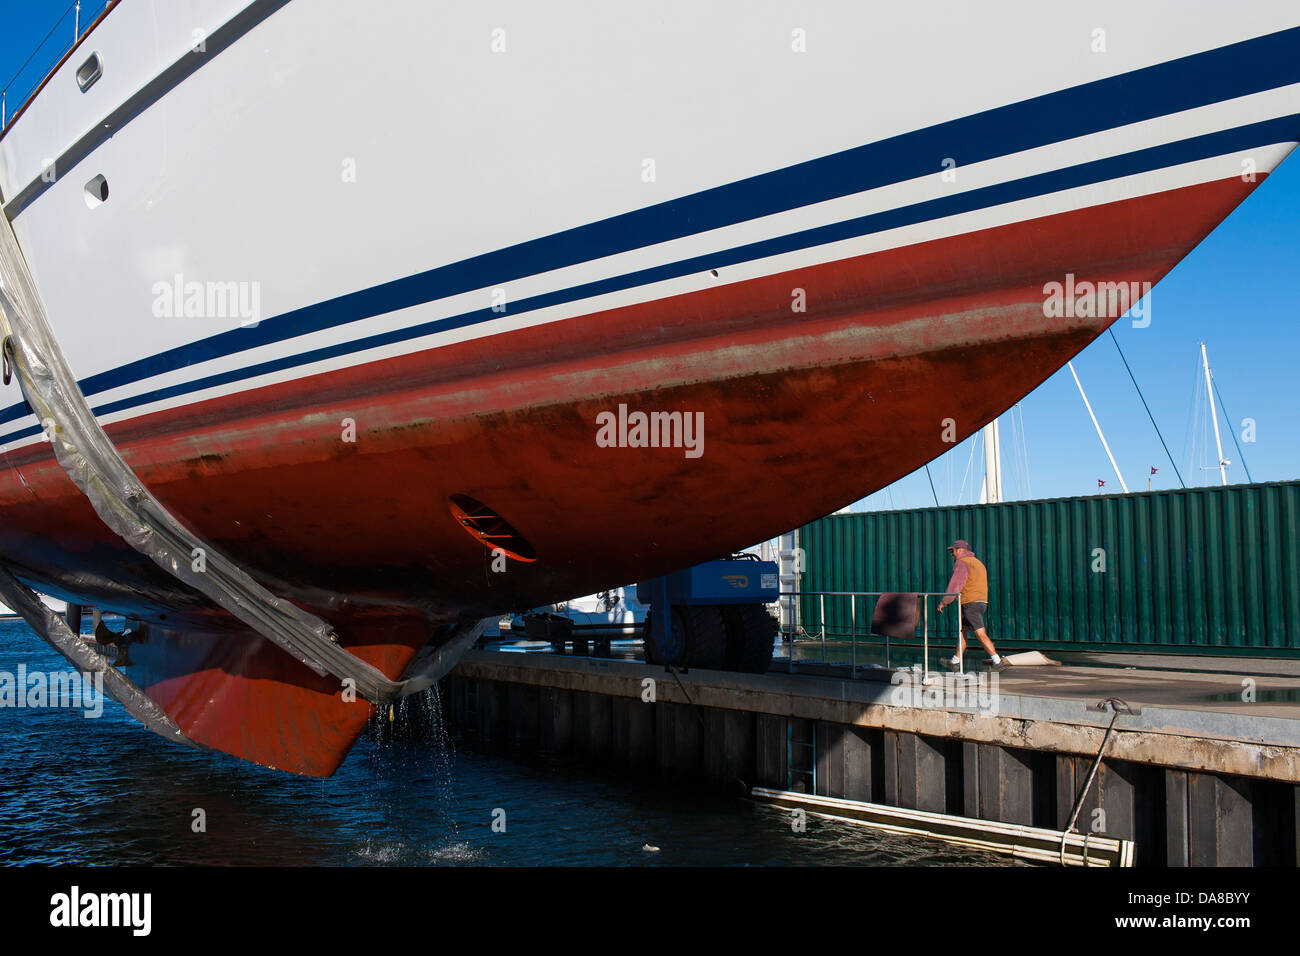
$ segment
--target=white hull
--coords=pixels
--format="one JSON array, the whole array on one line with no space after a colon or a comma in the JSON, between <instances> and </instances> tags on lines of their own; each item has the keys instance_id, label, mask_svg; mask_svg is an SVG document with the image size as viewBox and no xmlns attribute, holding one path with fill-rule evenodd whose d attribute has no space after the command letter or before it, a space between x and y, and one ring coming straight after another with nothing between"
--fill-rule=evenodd
<instances>
[{"instance_id":1,"label":"white hull","mask_svg":"<svg viewBox=\"0 0 1300 956\"><path fill-rule=\"evenodd\" d=\"M637 7L520 3L494 7L389 0L381 5L296 0L276 10L68 169L54 166L54 182L17 210L14 202L68 148L187 51L237 14L264 5L228 0L163 5L126 0L113 10L0 142L0 189L73 369L86 379L241 326L247 313L265 321L433 268L935 124L1298 25L1300 14L1292 3L1267 2L1236 9L1215 0L1093 4L1075 9L1007 1L991 12L955 2L928 5L923 18L905 6L836 3L775 15L732 3L702 11L694 1ZM153 374L138 374L90 396L105 424L381 358L857 255L1232 176L1243 168L1237 152L738 264L715 277L704 271L503 317L313 361L300 358L313 351L486 307L498 291L505 303L821 225L1299 111L1300 87L1291 85L970 164L957 155L956 182L945 181L937 154L933 174L376 314ZM251 309L236 315L158 317L160 291L177 283L240 283ZM13 450L40 440L30 416L0 424L0 445ZM103 57L104 77L82 94L72 75L91 49ZM193 383L261 363L287 361L290 367L205 387ZM1253 167L1266 174L1295 144L1281 141L1251 150ZM89 209L84 187L101 174L111 187L108 201ZM1096 24L1110 24L1105 52L1094 52Z\"/></svg>"},{"instance_id":2,"label":"white hull","mask_svg":"<svg viewBox=\"0 0 1300 956\"><path fill-rule=\"evenodd\" d=\"M1122 313L1049 308L1047 290L1076 281L1150 288L1217 226L1300 141L1300 8L1291 0L1232 6L1216 0L894 5L842 1L781 10L680 0L658 5L309 0L122 0L80 45L0 139L0 192L52 323L91 407L137 476L192 532L282 597L327 620L349 651L398 680L439 624L484 617L660 575L799 527L906 474L994 418L1102 333ZM130 647L134 680L192 741L268 765L321 777L332 773L371 713L256 633L239 627L105 527L59 466L15 389L0 409L0 561L35 587L143 621L147 636ZM614 411L699 422L698 445L604 437L596 426ZM98 51L103 75L82 93L74 75Z\"/></svg>"}]
</instances>

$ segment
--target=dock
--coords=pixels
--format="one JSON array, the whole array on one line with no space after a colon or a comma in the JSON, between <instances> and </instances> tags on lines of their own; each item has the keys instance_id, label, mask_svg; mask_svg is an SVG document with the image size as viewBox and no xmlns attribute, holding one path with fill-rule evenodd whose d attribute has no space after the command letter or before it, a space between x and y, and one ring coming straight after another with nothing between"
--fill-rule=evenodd
<instances>
[{"instance_id":1,"label":"dock","mask_svg":"<svg viewBox=\"0 0 1300 956\"><path fill-rule=\"evenodd\" d=\"M768 674L754 675L695 669L679 673L633 660L477 649L469 652L444 682L444 704L455 727L484 741L572 756L585 764L610 763L709 785L807 795L1064 833L1074 812L1077 832L1131 844L1137 866L1297 865L1300 842L1300 665L1291 660L1099 655L1104 664L1026 667L957 679L912 670L774 661ZM1105 741L1106 750L1090 785L1090 774Z\"/></svg>"}]
</instances>

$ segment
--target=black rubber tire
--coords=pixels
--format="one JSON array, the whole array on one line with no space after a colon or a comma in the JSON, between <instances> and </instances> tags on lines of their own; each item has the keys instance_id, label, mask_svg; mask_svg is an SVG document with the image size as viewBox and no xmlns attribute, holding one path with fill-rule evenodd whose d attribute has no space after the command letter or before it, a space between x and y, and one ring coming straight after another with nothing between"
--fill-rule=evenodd
<instances>
[{"instance_id":1,"label":"black rubber tire","mask_svg":"<svg viewBox=\"0 0 1300 956\"><path fill-rule=\"evenodd\" d=\"M725 607L726 633L726 669L735 672L762 674L769 669L778 624L763 605L751 604Z\"/></svg>"},{"instance_id":2,"label":"black rubber tire","mask_svg":"<svg viewBox=\"0 0 1300 956\"><path fill-rule=\"evenodd\" d=\"M573 623L571 619L551 613L524 614L524 635L531 640L544 640L550 643L555 653L563 654L565 645L571 639L573 632Z\"/></svg>"},{"instance_id":3,"label":"black rubber tire","mask_svg":"<svg viewBox=\"0 0 1300 956\"><path fill-rule=\"evenodd\" d=\"M652 617L653 611L647 610L640 632L640 636L643 644L643 659L646 664L658 664L661 662L656 659L655 649L652 645L651 635Z\"/></svg>"},{"instance_id":4,"label":"black rubber tire","mask_svg":"<svg viewBox=\"0 0 1300 956\"><path fill-rule=\"evenodd\" d=\"M642 632L645 662L652 665L673 666L681 667L685 665L689 644L683 629L680 615L675 608L673 616L678 639L672 643L672 650L662 649L653 637L653 611L647 611Z\"/></svg>"},{"instance_id":5,"label":"black rubber tire","mask_svg":"<svg viewBox=\"0 0 1300 956\"><path fill-rule=\"evenodd\" d=\"M720 607L707 605L680 608L686 628L689 666L707 669L722 670L725 664L726 642L726 631Z\"/></svg>"},{"instance_id":6,"label":"black rubber tire","mask_svg":"<svg viewBox=\"0 0 1300 956\"><path fill-rule=\"evenodd\" d=\"M653 611L648 611L643 627L644 658L647 664L714 669L722 669L725 656L726 636L720 608L713 606L673 607L672 624L678 639L673 642L671 652L659 647L653 637Z\"/></svg>"}]
</instances>

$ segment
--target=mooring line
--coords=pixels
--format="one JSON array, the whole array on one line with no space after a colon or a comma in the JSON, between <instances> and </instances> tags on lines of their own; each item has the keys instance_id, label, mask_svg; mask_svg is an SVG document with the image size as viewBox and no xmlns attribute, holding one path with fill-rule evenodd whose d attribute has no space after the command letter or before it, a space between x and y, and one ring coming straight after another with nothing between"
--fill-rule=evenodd
<instances>
[{"instance_id":1,"label":"mooring line","mask_svg":"<svg viewBox=\"0 0 1300 956\"><path fill-rule=\"evenodd\" d=\"M1112 735L1114 727L1121 710L1129 715L1133 713L1131 706L1121 698L1111 697L1099 702L1098 709L1112 709L1112 717L1105 734L1100 748L1093 762L1090 772L1083 788L1076 800L1067 826L1062 834L1059 857L1061 867L1065 866L1065 849L1068 836L1075 831L1075 825L1084 802L1090 790ZM1088 865L1087 851L1089 834L1084 834L1082 853L1084 866Z\"/></svg>"},{"instance_id":2,"label":"mooring line","mask_svg":"<svg viewBox=\"0 0 1300 956\"><path fill-rule=\"evenodd\" d=\"M672 673L697 718L704 733L706 734L710 731L701 713L699 706L693 701L679 675L678 669L671 665L665 665L665 670Z\"/></svg>"}]
</instances>

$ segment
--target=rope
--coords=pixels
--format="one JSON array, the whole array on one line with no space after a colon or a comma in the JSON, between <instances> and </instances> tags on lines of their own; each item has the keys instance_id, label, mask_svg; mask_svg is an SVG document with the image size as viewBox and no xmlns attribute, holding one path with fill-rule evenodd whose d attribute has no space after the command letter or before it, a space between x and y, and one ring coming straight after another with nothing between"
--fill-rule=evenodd
<instances>
[{"instance_id":1,"label":"rope","mask_svg":"<svg viewBox=\"0 0 1300 956\"><path fill-rule=\"evenodd\" d=\"M1100 702L1099 706L1109 706L1113 713L1101 745L1084 786L1076 799L1069 822L1062 835L1059 856L1061 867L1065 866L1065 849L1068 836L1075 831L1075 825L1079 814L1092 785L1112 735L1115 724L1122 708L1124 712L1132 714L1130 706L1120 698L1112 697ZM1083 844L1083 865L1087 866L1088 860L1087 853L1089 834L1085 834Z\"/></svg>"},{"instance_id":2,"label":"rope","mask_svg":"<svg viewBox=\"0 0 1300 956\"><path fill-rule=\"evenodd\" d=\"M690 696L679 676L678 669L671 665L665 665L665 670L672 673L688 703L692 708L700 724L702 730L706 735L708 732L708 728L700 710Z\"/></svg>"}]
</instances>

